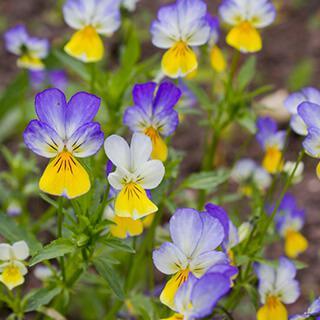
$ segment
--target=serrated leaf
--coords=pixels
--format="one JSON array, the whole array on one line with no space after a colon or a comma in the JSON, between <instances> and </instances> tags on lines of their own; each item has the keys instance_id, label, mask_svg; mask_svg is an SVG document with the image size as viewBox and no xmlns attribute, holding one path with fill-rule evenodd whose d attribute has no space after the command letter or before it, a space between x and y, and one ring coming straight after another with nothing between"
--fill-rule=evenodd
<instances>
[{"instance_id":1,"label":"serrated leaf","mask_svg":"<svg viewBox=\"0 0 320 320\"><path fill-rule=\"evenodd\" d=\"M74 244L68 239L60 238L58 239L53 241L33 256L29 263L30 267L42 261L47 260L48 260L60 257L72 252L75 248Z\"/></svg>"},{"instance_id":2,"label":"serrated leaf","mask_svg":"<svg viewBox=\"0 0 320 320\"><path fill-rule=\"evenodd\" d=\"M33 234L30 233L17 224L12 218L3 213L0 213L0 235L4 237L7 240L12 243L18 241L24 240L28 245L30 249L31 254L33 254L41 249L42 247L41 243L35 238Z\"/></svg>"},{"instance_id":3,"label":"serrated leaf","mask_svg":"<svg viewBox=\"0 0 320 320\"><path fill-rule=\"evenodd\" d=\"M110 266L106 260L99 258L94 260L94 265L96 269L100 276L106 280L110 287L120 300L124 300L125 297L123 288L118 275L114 269Z\"/></svg>"},{"instance_id":4,"label":"serrated leaf","mask_svg":"<svg viewBox=\"0 0 320 320\"><path fill-rule=\"evenodd\" d=\"M52 299L60 293L62 289L58 287L54 288L45 288L37 289L33 291L26 297L27 301L25 308L25 312L28 312L36 310L40 307L44 305L46 305L51 302Z\"/></svg>"},{"instance_id":5,"label":"serrated leaf","mask_svg":"<svg viewBox=\"0 0 320 320\"><path fill-rule=\"evenodd\" d=\"M202 190L214 189L221 184L228 180L229 176L229 171L228 171L224 169L219 169L219 170L203 172L191 174L182 184L182 187L187 188Z\"/></svg>"}]
</instances>

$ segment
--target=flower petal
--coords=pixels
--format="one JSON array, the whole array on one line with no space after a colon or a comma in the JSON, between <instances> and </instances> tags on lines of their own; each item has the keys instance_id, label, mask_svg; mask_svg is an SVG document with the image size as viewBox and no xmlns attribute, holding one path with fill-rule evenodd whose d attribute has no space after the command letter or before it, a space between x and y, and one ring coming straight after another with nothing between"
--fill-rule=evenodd
<instances>
[{"instance_id":1,"label":"flower petal","mask_svg":"<svg viewBox=\"0 0 320 320\"><path fill-rule=\"evenodd\" d=\"M209 252L204 252L199 255L196 255L190 262L190 271L198 278L202 277L207 271L209 269L216 264L220 264L219 265L228 263L228 258L225 253L217 251L207 251Z\"/></svg>"},{"instance_id":2,"label":"flower petal","mask_svg":"<svg viewBox=\"0 0 320 320\"><path fill-rule=\"evenodd\" d=\"M130 160L131 158L130 168L132 172L136 172L137 171L142 174L141 169L142 171L142 168L150 158L150 157L152 150L152 144L151 139L147 136L143 134L139 133L134 133L132 137L130 148Z\"/></svg>"},{"instance_id":3,"label":"flower petal","mask_svg":"<svg viewBox=\"0 0 320 320\"><path fill-rule=\"evenodd\" d=\"M12 246L13 252L15 256L18 260L24 260L28 258L30 254L29 248L26 242L24 241L17 241L19 242L15 242Z\"/></svg>"},{"instance_id":4,"label":"flower petal","mask_svg":"<svg viewBox=\"0 0 320 320\"><path fill-rule=\"evenodd\" d=\"M186 257L177 246L169 242L164 242L160 248L153 251L153 260L154 264L158 270L167 275L174 274L180 270L184 270L188 265L188 261Z\"/></svg>"},{"instance_id":5,"label":"flower petal","mask_svg":"<svg viewBox=\"0 0 320 320\"><path fill-rule=\"evenodd\" d=\"M25 130L23 134L24 140L27 147L37 154L44 157L51 158L57 155L58 152L62 151L64 144L59 135L50 127L47 124L37 120L32 120L28 125Z\"/></svg>"},{"instance_id":6,"label":"flower petal","mask_svg":"<svg viewBox=\"0 0 320 320\"><path fill-rule=\"evenodd\" d=\"M193 253L196 248L201 237L203 227L203 223L199 213L196 210L188 208L185 208L177 210L170 220L170 234L174 244L179 247L182 252L188 257L191 257Z\"/></svg>"},{"instance_id":7,"label":"flower petal","mask_svg":"<svg viewBox=\"0 0 320 320\"><path fill-rule=\"evenodd\" d=\"M137 173L138 176L141 177L139 183L144 189L153 189L157 187L161 182L163 178L165 173L165 169L163 163L159 160L150 160L146 162L145 162L143 166L140 167L138 172Z\"/></svg>"},{"instance_id":8,"label":"flower petal","mask_svg":"<svg viewBox=\"0 0 320 320\"><path fill-rule=\"evenodd\" d=\"M157 92L154 103L154 112L155 114L160 113L165 110L167 111L171 109L176 105L179 100L181 96L181 91L176 85L171 82L164 82L160 84L160 85Z\"/></svg>"},{"instance_id":9,"label":"flower petal","mask_svg":"<svg viewBox=\"0 0 320 320\"><path fill-rule=\"evenodd\" d=\"M156 89L157 84L154 82L148 82L146 83L140 84L136 84L133 89L132 94L133 99L135 106L138 106L142 108L149 117L151 117L153 110L153 105L154 93Z\"/></svg>"},{"instance_id":10,"label":"flower petal","mask_svg":"<svg viewBox=\"0 0 320 320\"><path fill-rule=\"evenodd\" d=\"M130 169L130 151L129 146L125 139L120 136L116 135L110 135L105 141L104 146L107 157L111 160L114 165L123 169L128 170Z\"/></svg>"},{"instance_id":11,"label":"flower petal","mask_svg":"<svg viewBox=\"0 0 320 320\"><path fill-rule=\"evenodd\" d=\"M100 127L99 123L92 122L85 124L75 131L68 141L67 148L74 156L84 158L92 155L98 152L102 145L104 141L104 135Z\"/></svg>"},{"instance_id":12,"label":"flower petal","mask_svg":"<svg viewBox=\"0 0 320 320\"><path fill-rule=\"evenodd\" d=\"M193 307L193 316L197 318L201 318L206 316L210 314L217 303L230 289L231 286L229 278L222 274L216 273L211 273L204 276L199 280L195 284L192 291L191 296L191 303Z\"/></svg>"},{"instance_id":13,"label":"flower petal","mask_svg":"<svg viewBox=\"0 0 320 320\"><path fill-rule=\"evenodd\" d=\"M320 129L313 127L308 130L308 134L303 142L303 146L306 151L309 155L314 157L316 158L320 158Z\"/></svg>"},{"instance_id":14,"label":"flower petal","mask_svg":"<svg viewBox=\"0 0 320 320\"><path fill-rule=\"evenodd\" d=\"M275 269L272 267L268 265L262 264L256 264L255 267L255 271L259 280L259 284L258 288L261 302L262 304L266 303L267 294L273 291L275 281L276 277Z\"/></svg>"},{"instance_id":15,"label":"flower petal","mask_svg":"<svg viewBox=\"0 0 320 320\"><path fill-rule=\"evenodd\" d=\"M66 111L66 136L69 137L80 127L87 123L92 121L99 110L101 99L94 95L84 92L79 92L72 96L68 103Z\"/></svg>"},{"instance_id":16,"label":"flower petal","mask_svg":"<svg viewBox=\"0 0 320 320\"><path fill-rule=\"evenodd\" d=\"M6 261L11 259L11 255L12 249L11 245L5 243L1 243L3 244L0 244L0 260L5 261Z\"/></svg>"},{"instance_id":17,"label":"flower petal","mask_svg":"<svg viewBox=\"0 0 320 320\"><path fill-rule=\"evenodd\" d=\"M308 102L302 102L298 107L298 113L308 127L313 127L320 128L320 105Z\"/></svg>"},{"instance_id":18,"label":"flower petal","mask_svg":"<svg viewBox=\"0 0 320 320\"><path fill-rule=\"evenodd\" d=\"M65 114L67 105L66 100L64 93L59 90L54 88L49 88L51 89L47 89L36 95L35 104L36 112L40 121L45 123L57 132L61 139L65 139Z\"/></svg>"}]
</instances>

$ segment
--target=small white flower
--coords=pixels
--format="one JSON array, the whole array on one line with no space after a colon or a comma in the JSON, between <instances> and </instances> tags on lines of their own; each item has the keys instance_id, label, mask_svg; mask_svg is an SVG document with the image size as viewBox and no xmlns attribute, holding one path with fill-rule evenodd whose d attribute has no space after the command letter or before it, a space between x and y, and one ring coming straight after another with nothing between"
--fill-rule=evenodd
<instances>
[{"instance_id":1,"label":"small white flower","mask_svg":"<svg viewBox=\"0 0 320 320\"><path fill-rule=\"evenodd\" d=\"M0 281L6 285L10 290L20 285L24 282L24 275L28 272L23 262L23 261L27 259L29 255L29 247L25 241L20 241L13 244L14 245L4 244L0 244L0 260L3 261L0 265L0 270L1 274L0 277Z\"/></svg>"},{"instance_id":2,"label":"small white flower","mask_svg":"<svg viewBox=\"0 0 320 320\"><path fill-rule=\"evenodd\" d=\"M295 184L300 183L302 180L303 179L304 163L300 162L294 174L292 181ZM284 166L283 168L283 172L285 172L289 177L293 171L296 164L296 163L291 161L287 161Z\"/></svg>"}]
</instances>

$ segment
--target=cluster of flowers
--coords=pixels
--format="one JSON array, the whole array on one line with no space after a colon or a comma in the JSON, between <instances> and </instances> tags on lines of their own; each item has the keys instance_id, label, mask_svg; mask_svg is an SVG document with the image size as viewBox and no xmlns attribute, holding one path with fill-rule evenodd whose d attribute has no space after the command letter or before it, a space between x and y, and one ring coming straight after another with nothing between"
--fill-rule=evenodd
<instances>
[{"instance_id":1,"label":"cluster of flowers","mask_svg":"<svg viewBox=\"0 0 320 320\"><path fill-rule=\"evenodd\" d=\"M46 89L35 96L35 108L38 119L32 120L24 131L24 141L28 148L38 155L51 159L40 180L39 187L43 192L72 199L87 193L90 189L92 180L81 160L97 153L103 145L108 158L107 179L111 187L110 197L115 199L106 209L105 216L116 223L109 228L114 236L122 238L139 235L150 222L145 220L158 210L149 191L158 187L165 175L164 163L169 155L165 138L173 134L179 123L179 117L175 107L182 94L181 88L168 80L159 84L150 82L135 85L132 91L133 105L126 109L123 116L123 122L133 133L130 146L122 136L112 135L105 139L99 123L93 121L100 107L100 97L84 92L77 92L68 102L63 92L56 88ZM218 301L230 291L238 273L232 250L250 234L250 224L243 225L237 230L222 207L207 203L204 213L188 208L178 209L169 221L172 242L166 242L153 252L154 265L161 272L171 277L160 294L160 301L177 313L169 319L194 319L210 315ZM206 4L201 0L177 0L176 3L162 7L151 27L152 43L157 47L166 50L162 58L161 67L164 75L171 78L181 78L194 73L198 66L197 47L208 44L212 66L220 73L227 65L222 52L217 45L220 31L218 19L208 13ZM119 28L121 21L120 5L132 10L136 1L96 0L67 0L63 8L63 15L67 24L76 31L64 48L67 54L86 63L100 61L104 55L104 46L100 35L109 36ZM286 132L278 130L276 122L269 118L260 118L257 123L257 140L265 152L261 167L250 159L242 159L233 168L232 177L240 186L241 192L250 197L256 188L263 192L272 184L271 175L284 171L290 176L294 163L284 163L283 152L285 146ZM219 8L220 17L231 27L226 39L228 44L243 53L256 52L262 49L262 41L259 29L268 26L275 20L276 12L270 0L223 0ZM287 311L284 305L295 302L299 295L299 283L295 280L296 268L288 258L281 257L277 266L259 263L255 269L259 282L259 292L262 305L257 314L259 320L288 319ZM56 70L46 71L43 60L49 53L49 41L29 36L24 26L19 25L6 32L5 37L7 50L19 56L17 66L29 69L35 85L45 82L62 89L66 84L63 76ZM290 96L284 104L292 115L291 126L296 133L306 136L303 145L307 153L320 159L320 92L311 87ZM300 232L304 223L304 212L298 208L292 195L287 194L276 209L276 227L281 237L285 238L285 253L291 259L307 249L307 241ZM30 254L26 242L17 242L12 245L2 244L0 249L1 271L0 280L10 289L22 284L27 270L23 262ZM305 319L320 312L320 303L317 299L305 314L292 319ZM303 168L296 170L297 183ZM320 164L316 170L320 177Z\"/></svg>"}]
</instances>

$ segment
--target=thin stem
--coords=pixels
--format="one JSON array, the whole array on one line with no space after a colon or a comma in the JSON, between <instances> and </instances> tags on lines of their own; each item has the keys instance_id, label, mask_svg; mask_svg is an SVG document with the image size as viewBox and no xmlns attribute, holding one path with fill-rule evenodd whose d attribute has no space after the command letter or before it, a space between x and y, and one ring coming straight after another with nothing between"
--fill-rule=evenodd
<instances>
[{"instance_id":1,"label":"thin stem","mask_svg":"<svg viewBox=\"0 0 320 320\"><path fill-rule=\"evenodd\" d=\"M64 198L62 197L60 197L58 201L57 220L57 237L60 238L62 237L63 219L63 202ZM63 283L66 283L66 276L65 269L64 258L63 256L59 259L60 261L60 265L62 276Z\"/></svg>"},{"instance_id":2,"label":"thin stem","mask_svg":"<svg viewBox=\"0 0 320 320\"><path fill-rule=\"evenodd\" d=\"M90 65L91 69L91 76L90 89L91 93L95 93L95 89L96 73L96 65L97 64L93 63Z\"/></svg>"}]
</instances>

